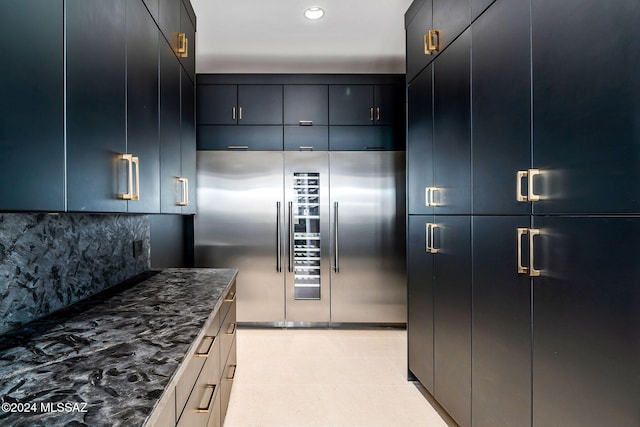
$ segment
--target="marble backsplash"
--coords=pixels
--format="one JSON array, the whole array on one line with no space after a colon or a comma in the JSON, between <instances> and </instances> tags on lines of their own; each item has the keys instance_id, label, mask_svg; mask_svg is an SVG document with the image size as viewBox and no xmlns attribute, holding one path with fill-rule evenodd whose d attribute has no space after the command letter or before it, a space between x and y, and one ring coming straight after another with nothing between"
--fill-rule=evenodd
<instances>
[{"instance_id":1,"label":"marble backsplash","mask_svg":"<svg viewBox=\"0 0 640 427\"><path fill-rule=\"evenodd\" d=\"M150 268L150 229L148 215L101 215L76 213L44 214L0 213L0 335L23 324L83 299L145 271ZM142 251L134 258L134 241L142 241Z\"/></svg>"}]
</instances>

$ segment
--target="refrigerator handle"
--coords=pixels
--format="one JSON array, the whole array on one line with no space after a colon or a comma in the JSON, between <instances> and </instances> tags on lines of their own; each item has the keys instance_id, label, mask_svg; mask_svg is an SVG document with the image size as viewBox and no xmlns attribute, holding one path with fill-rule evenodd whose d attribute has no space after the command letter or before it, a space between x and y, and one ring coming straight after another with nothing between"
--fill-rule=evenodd
<instances>
[{"instance_id":1,"label":"refrigerator handle","mask_svg":"<svg viewBox=\"0 0 640 427\"><path fill-rule=\"evenodd\" d=\"M294 253L294 236L293 213L293 202L288 202L289 220L289 260L288 271L293 273Z\"/></svg>"},{"instance_id":2,"label":"refrigerator handle","mask_svg":"<svg viewBox=\"0 0 640 427\"><path fill-rule=\"evenodd\" d=\"M281 202L277 201L276 204L277 213L276 218L277 223L276 226L276 247L277 255L276 259L277 263L276 266L276 270L278 273L282 272L281 261L281 224L280 226L281 220Z\"/></svg>"},{"instance_id":3,"label":"refrigerator handle","mask_svg":"<svg viewBox=\"0 0 640 427\"><path fill-rule=\"evenodd\" d=\"M339 229L338 225L339 215L338 210L339 206L339 202L334 202L334 246L335 250L334 255L335 259L334 260L334 269L336 273L339 273Z\"/></svg>"}]
</instances>

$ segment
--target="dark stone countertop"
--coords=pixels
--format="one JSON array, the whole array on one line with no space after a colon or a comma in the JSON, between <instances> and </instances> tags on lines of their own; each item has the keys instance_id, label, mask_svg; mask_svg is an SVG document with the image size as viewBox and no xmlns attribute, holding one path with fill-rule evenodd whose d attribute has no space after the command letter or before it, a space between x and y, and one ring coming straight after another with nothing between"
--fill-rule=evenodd
<instances>
[{"instance_id":1,"label":"dark stone countertop","mask_svg":"<svg viewBox=\"0 0 640 427\"><path fill-rule=\"evenodd\" d=\"M196 340L204 331L211 313L219 308L226 291L237 274L237 269L166 269L138 283L124 283L0 337L0 426L142 426L163 396L165 388L176 383L176 375L184 359L193 349Z\"/></svg>"}]
</instances>

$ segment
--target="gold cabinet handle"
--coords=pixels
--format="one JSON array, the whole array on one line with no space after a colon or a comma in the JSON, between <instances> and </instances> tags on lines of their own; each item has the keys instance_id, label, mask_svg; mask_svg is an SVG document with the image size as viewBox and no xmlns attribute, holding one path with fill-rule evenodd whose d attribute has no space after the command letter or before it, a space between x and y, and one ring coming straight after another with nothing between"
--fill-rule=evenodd
<instances>
[{"instance_id":1,"label":"gold cabinet handle","mask_svg":"<svg viewBox=\"0 0 640 427\"><path fill-rule=\"evenodd\" d=\"M228 381L233 381L235 376L237 365L233 364L235 365L229 365L230 376L229 374L225 379Z\"/></svg>"},{"instance_id":2,"label":"gold cabinet handle","mask_svg":"<svg viewBox=\"0 0 640 427\"><path fill-rule=\"evenodd\" d=\"M381 114L380 107L377 107L376 110L376 120L379 121L381 120Z\"/></svg>"},{"instance_id":3,"label":"gold cabinet handle","mask_svg":"<svg viewBox=\"0 0 640 427\"><path fill-rule=\"evenodd\" d=\"M424 54L427 55L431 55L434 53L430 50L429 49L429 34L425 34L424 37Z\"/></svg>"},{"instance_id":4,"label":"gold cabinet handle","mask_svg":"<svg viewBox=\"0 0 640 427\"><path fill-rule=\"evenodd\" d=\"M210 341L210 342L206 350L207 351L201 352L203 351L196 351L195 356L199 358L207 358L209 355L215 341L216 336L204 336L198 349L199 350L202 346L202 344L206 341Z\"/></svg>"},{"instance_id":5,"label":"gold cabinet handle","mask_svg":"<svg viewBox=\"0 0 640 427\"><path fill-rule=\"evenodd\" d=\"M439 249L435 248L434 237L434 229L438 227L438 225L433 223L426 223L426 237L425 235L426 242L426 252L428 253L435 254L439 253Z\"/></svg>"},{"instance_id":6,"label":"gold cabinet handle","mask_svg":"<svg viewBox=\"0 0 640 427\"><path fill-rule=\"evenodd\" d=\"M430 232L432 224L430 223L426 223L425 234L425 252L430 253L431 253L430 238Z\"/></svg>"},{"instance_id":7,"label":"gold cabinet handle","mask_svg":"<svg viewBox=\"0 0 640 427\"><path fill-rule=\"evenodd\" d=\"M134 156L131 160L131 164L134 164L136 167L136 175L135 192L132 196L131 200L137 201L140 197L140 167L139 158Z\"/></svg>"},{"instance_id":8,"label":"gold cabinet handle","mask_svg":"<svg viewBox=\"0 0 640 427\"><path fill-rule=\"evenodd\" d=\"M432 187L426 187L425 190L425 206L427 207L431 207L431 197Z\"/></svg>"},{"instance_id":9,"label":"gold cabinet handle","mask_svg":"<svg viewBox=\"0 0 640 427\"><path fill-rule=\"evenodd\" d=\"M208 404L204 407L199 407L195 410L199 413L209 413L211 409L211 405L213 401L213 398L215 394L216 385L214 384L209 384L205 385L205 390L210 391L210 394L208 399L207 400Z\"/></svg>"},{"instance_id":10,"label":"gold cabinet handle","mask_svg":"<svg viewBox=\"0 0 640 427\"><path fill-rule=\"evenodd\" d=\"M370 107L370 121L373 121L374 119L374 107Z\"/></svg>"},{"instance_id":11,"label":"gold cabinet handle","mask_svg":"<svg viewBox=\"0 0 640 427\"><path fill-rule=\"evenodd\" d=\"M234 335L236 330L236 323L230 323L228 329L227 327L227 332L226 330L225 335Z\"/></svg>"},{"instance_id":12,"label":"gold cabinet handle","mask_svg":"<svg viewBox=\"0 0 640 427\"><path fill-rule=\"evenodd\" d=\"M437 224L433 224L432 223L430 232L431 244L431 252L432 254L436 254L439 253L439 249L435 247L434 232L435 229L439 227L438 226Z\"/></svg>"},{"instance_id":13,"label":"gold cabinet handle","mask_svg":"<svg viewBox=\"0 0 640 427\"><path fill-rule=\"evenodd\" d=\"M440 48L440 32L437 30L429 30L428 35L428 49L431 53L436 52L438 52Z\"/></svg>"},{"instance_id":14,"label":"gold cabinet handle","mask_svg":"<svg viewBox=\"0 0 640 427\"><path fill-rule=\"evenodd\" d=\"M119 194L119 198L126 200L131 200L133 196L132 187L133 186L132 181L133 170L132 169L132 160L133 156L130 154L122 154L121 159L127 162L128 166L127 173L127 192L125 193Z\"/></svg>"},{"instance_id":15,"label":"gold cabinet handle","mask_svg":"<svg viewBox=\"0 0 640 427\"><path fill-rule=\"evenodd\" d=\"M243 119L243 108L241 107L239 107L239 118L238 116L239 120L241 120Z\"/></svg>"},{"instance_id":16,"label":"gold cabinet handle","mask_svg":"<svg viewBox=\"0 0 640 427\"><path fill-rule=\"evenodd\" d=\"M435 193L442 191L437 187L427 187L425 190L425 206L430 207L434 207L441 206L441 204L437 203L435 200Z\"/></svg>"},{"instance_id":17,"label":"gold cabinet handle","mask_svg":"<svg viewBox=\"0 0 640 427\"><path fill-rule=\"evenodd\" d=\"M236 108L234 105L232 108L232 119L235 120L236 120Z\"/></svg>"},{"instance_id":18,"label":"gold cabinet handle","mask_svg":"<svg viewBox=\"0 0 640 427\"><path fill-rule=\"evenodd\" d=\"M235 149L240 150L244 150L249 149L249 146L229 145L231 146L228 146L228 149L235 150Z\"/></svg>"},{"instance_id":19,"label":"gold cabinet handle","mask_svg":"<svg viewBox=\"0 0 640 427\"><path fill-rule=\"evenodd\" d=\"M231 292L225 297L224 302L234 302L236 298L236 292L234 291L235 292Z\"/></svg>"},{"instance_id":20,"label":"gold cabinet handle","mask_svg":"<svg viewBox=\"0 0 640 427\"><path fill-rule=\"evenodd\" d=\"M176 52L178 56L184 58L188 57L188 40L185 33L182 32L177 34L178 44L177 50Z\"/></svg>"},{"instance_id":21,"label":"gold cabinet handle","mask_svg":"<svg viewBox=\"0 0 640 427\"><path fill-rule=\"evenodd\" d=\"M535 269L534 265L534 237L540 235L541 233L539 229L530 229L528 235L529 233L529 276L533 277L537 277L541 275L541 270Z\"/></svg>"},{"instance_id":22,"label":"gold cabinet handle","mask_svg":"<svg viewBox=\"0 0 640 427\"><path fill-rule=\"evenodd\" d=\"M527 202L528 200L528 196L526 195L522 195L522 180L527 177L528 177L528 171L517 171L517 173L516 198L518 202Z\"/></svg>"},{"instance_id":23,"label":"gold cabinet handle","mask_svg":"<svg viewBox=\"0 0 640 427\"><path fill-rule=\"evenodd\" d=\"M541 196L537 194L534 193L533 189L533 185L534 177L541 174L541 171L538 169L529 169L528 172L528 200L532 202L535 202L540 201Z\"/></svg>"},{"instance_id":24,"label":"gold cabinet handle","mask_svg":"<svg viewBox=\"0 0 640 427\"><path fill-rule=\"evenodd\" d=\"M528 267L522 265L522 236L528 234L528 228L518 228L517 231L517 270L518 274L528 274L529 270Z\"/></svg>"},{"instance_id":25,"label":"gold cabinet handle","mask_svg":"<svg viewBox=\"0 0 640 427\"><path fill-rule=\"evenodd\" d=\"M188 206L188 179L183 177L180 177L176 180L181 183L182 187L182 194L181 201L176 204L179 206Z\"/></svg>"}]
</instances>

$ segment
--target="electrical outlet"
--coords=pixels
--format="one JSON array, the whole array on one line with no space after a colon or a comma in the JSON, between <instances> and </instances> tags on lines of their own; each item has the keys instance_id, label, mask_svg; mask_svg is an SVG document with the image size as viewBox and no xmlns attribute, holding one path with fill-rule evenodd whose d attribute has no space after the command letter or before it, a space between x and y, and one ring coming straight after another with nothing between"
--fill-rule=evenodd
<instances>
[{"instance_id":1,"label":"electrical outlet","mask_svg":"<svg viewBox=\"0 0 640 427\"><path fill-rule=\"evenodd\" d=\"M133 242L133 257L135 258L141 255L142 255L143 249L143 242L142 240L138 240Z\"/></svg>"}]
</instances>

